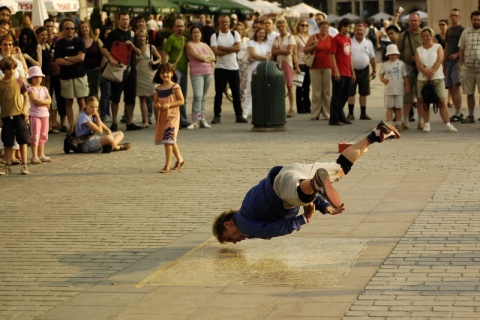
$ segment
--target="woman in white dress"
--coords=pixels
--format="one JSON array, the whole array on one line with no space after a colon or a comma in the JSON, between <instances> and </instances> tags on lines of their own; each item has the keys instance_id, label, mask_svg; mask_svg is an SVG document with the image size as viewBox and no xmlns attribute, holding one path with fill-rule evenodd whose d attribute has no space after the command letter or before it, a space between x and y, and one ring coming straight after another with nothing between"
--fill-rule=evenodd
<instances>
[{"instance_id":1,"label":"woman in white dress","mask_svg":"<svg viewBox=\"0 0 480 320\"><path fill-rule=\"evenodd\" d=\"M156 70L152 67L161 62L161 57L156 48L148 43L148 31L142 27L137 34L138 43L137 45L141 52L141 54L137 55L137 64L136 66L137 72L136 95L139 96L143 123L142 122L142 127L147 128L149 127L146 99L153 94L155 87L152 80ZM157 120L157 112L155 109L155 115Z\"/></svg>"},{"instance_id":2,"label":"woman in white dress","mask_svg":"<svg viewBox=\"0 0 480 320\"><path fill-rule=\"evenodd\" d=\"M428 108L423 108L423 99L421 93L423 88L428 82L432 83L439 98L438 109L441 117L445 125L446 130L450 132L457 132L457 130L450 122L446 103L445 84L445 79L443 71L444 52L440 44L433 42L434 36L434 31L429 26L422 29L421 34L423 45L417 48L417 51L415 57L416 66L418 71L417 82L418 102L418 109L419 117L423 115L424 123L423 132L430 132L430 112Z\"/></svg>"},{"instance_id":3,"label":"woman in white dress","mask_svg":"<svg viewBox=\"0 0 480 320\"><path fill-rule=\"evenodd\" d=\"M251 89L252 75L259 63L269 60L271 52L271 48L267 41L266 32L265 28L259 28L254 31L253 40L248 41L248 56L247 81L245 99L243 111L243 116L245 119L252 114L252 100Z\"/></svg>"}]
</instances>

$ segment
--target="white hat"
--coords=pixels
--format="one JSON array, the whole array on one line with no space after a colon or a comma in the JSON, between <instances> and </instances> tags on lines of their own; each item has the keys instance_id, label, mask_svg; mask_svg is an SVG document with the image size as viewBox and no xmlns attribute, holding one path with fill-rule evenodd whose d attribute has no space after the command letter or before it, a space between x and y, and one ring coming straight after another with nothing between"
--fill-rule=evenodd
<instances>
[{"instance_id":1,"label":"white hat","mask_svg":"<svg viewBox=\"0 0 480 320\"><path fill-rule=\"evenodd\" d=\"M399 50L398 52L398 48L395 44L391 44L387 46L386 55L386 56L394 54L396 54L400 55Z\"/></svg>"},{"instance_id":2,"label":"white hat","mask_svg":"<svg viewBox=\"0 0 480 320\"><path fill-rule=\"evenodd\" d=\"M238 18L236 14L234 12L232 15L231 13L231 17L230 15L231 19L236 20L238 20Z\"/></svg>"},{"instance_id":3,"label":"white hat","mask_svg":"<svg viewBox=\"0 0 480 320\"><path fill-rule=\"evenodd\" d=\"M30 78L38 76L42 77L46 77L45 76L42 72L41 67L37 66L33 66L29 68L28 73L28 79L32 79Z\"/></svg>"}]
</instances>

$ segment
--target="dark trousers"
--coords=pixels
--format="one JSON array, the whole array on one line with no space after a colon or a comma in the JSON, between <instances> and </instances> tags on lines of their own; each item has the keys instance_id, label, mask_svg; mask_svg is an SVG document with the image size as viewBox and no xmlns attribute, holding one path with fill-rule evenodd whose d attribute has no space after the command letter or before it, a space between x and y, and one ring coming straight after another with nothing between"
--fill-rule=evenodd
<instances>
[{"instance_id":1,"label":"dark trousers","mask_svg":"<svg viewBox=\"0 0 480 320\"><path fill-rule=\"evenodd\" d=\"M60 116L65 116L66 114L66 103L65 99L61 95L61 85L59 75L54 75L50 76L50 93L51 97L55 92L55 97L57 104L57 111Z\"/></svg>"},{"instance_id":2,"label":"dark trousers","mask_svg":"<svg viewBox=\"0 0 480 320\"><path fill-rule=\"evenodd\" d=\"M215 83L214 111L214 116L221 116L223 94L228 81L232 94L234 111L236 116L242 116L243 109L242 108L240 96L240 83L239 70L215 69L214 75Z\"/></svg>"},{"instance_id":3,"label":"dark trousers","mask_svg":"<svg viewBox=\"0 0 480 320\"><path fill-rule=\"evenodd\" d=\"M346 122L345 114L343 109L345 105L348 100L348 93L349 85L351 81L351 77L341 76L339 81L336 81L334 77L332 77L332 96L330 106L330 124L334 124L340 122Z\"/></svg>"},{"instance_id":4,"label":"dark trousers","mask_svg":"<svg viewBox=\"0 0 480 320\"><path fill-rule=\"evenodd\" d=\"M311 83L309 71L309 67L303 64L299 65L302 72L305 72L304 81L302 87L296 87L296 104L298 113L310 113L311 107L311 103L309 95L310 95L310 87Z\"/></svg>"}]
</instances>

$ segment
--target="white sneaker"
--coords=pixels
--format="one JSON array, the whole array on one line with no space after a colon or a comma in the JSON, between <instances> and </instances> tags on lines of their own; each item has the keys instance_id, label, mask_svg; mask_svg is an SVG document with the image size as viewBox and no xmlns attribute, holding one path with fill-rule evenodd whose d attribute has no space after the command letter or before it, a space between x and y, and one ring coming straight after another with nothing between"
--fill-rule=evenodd
<instances>
[{"instance_id":1,"label":"white sneaker","mask_svg":"<svg viewBox=\"0 0 480 320\"><path fill-rule=\"evenodd\" d=\"M22 165L21 170L21 174L30 174L29 169L28 171L28 166L26 165Z\"/></svg>"},{"instance_id":2,"label":"white sneaker","mask_svg":"<svg viewBox=\"0 0 480 320\"><path fill-rule=\"evenodd\" d=\"M446 124L446 128L448 132L451 132L456 133L458 131L451 123L447 123L449 124Z\"/></svg>"},{"instance_id":3,"label":"white sneaker","mask_svg":"<svg viewBox=\"0 0 480 320\"><path fill-rule=\"evenodd\" d=\"M185 129L190 130L198 129L199 126L197 122L193 122Z\"/></svg>"},{"instance_id":4,"label":"white sneaker","mask_svg":"<svg viewBox=\"0 0 480 320\"><path fill-rule=\"evenodd\" d=\"M205 121L207 120L204 120L200 122L200 128L205 128L209 129L212 127Z\"/></svg>"},{"instance_id":5,"label":"white sneaker","mask_svg":"<svg viewBox=\"0 0 480 320\"><path fill-rule=\"evenodd\" d=\"M424 132L430 132L430 129L431 131L430 123L425 123L423 129Z\"/></svg>"}]
</instances>

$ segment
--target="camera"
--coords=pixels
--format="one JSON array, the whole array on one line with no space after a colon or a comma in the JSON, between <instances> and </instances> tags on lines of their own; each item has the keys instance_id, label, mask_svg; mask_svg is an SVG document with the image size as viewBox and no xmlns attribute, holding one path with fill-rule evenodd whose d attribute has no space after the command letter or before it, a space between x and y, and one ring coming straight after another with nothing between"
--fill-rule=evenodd
<instances>
[{"instance_id":1,"label":"camera","mask_svg":"<svg viewBox=\"0 0 480 320\"><path fill-rule=\"evenodd\" d=\"M400 6L399 8L398 6L397 13L402 14L404 12L404 8Z\"/></svg>"}]
</instances>

